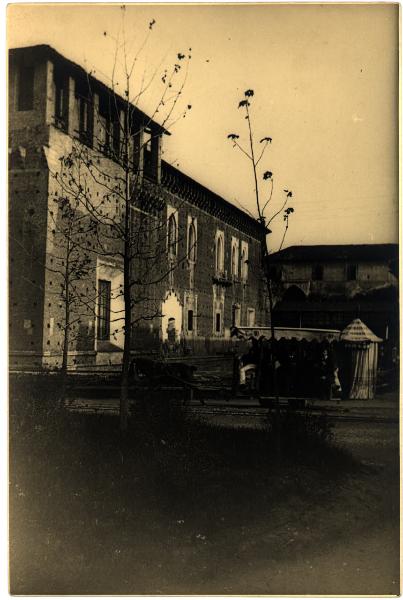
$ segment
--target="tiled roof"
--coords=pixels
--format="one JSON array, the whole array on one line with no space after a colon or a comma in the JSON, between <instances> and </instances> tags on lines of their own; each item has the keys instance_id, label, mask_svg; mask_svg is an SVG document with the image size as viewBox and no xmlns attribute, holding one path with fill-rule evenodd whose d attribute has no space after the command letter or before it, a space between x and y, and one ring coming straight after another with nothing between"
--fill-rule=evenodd
<instances>
[{"instance_id":1,"label":"tiled roof","mask_svg":"<svg viewBox=\"0 0 403 600\"><path fill-rule=\"evenodd\" d=\"M348 245L315 245L291 246L269 256L270 263L301 262L319 262L342 261L379 261L384 262L398 259L398 244L350 244Z\"/></svg>"}]
</instances>

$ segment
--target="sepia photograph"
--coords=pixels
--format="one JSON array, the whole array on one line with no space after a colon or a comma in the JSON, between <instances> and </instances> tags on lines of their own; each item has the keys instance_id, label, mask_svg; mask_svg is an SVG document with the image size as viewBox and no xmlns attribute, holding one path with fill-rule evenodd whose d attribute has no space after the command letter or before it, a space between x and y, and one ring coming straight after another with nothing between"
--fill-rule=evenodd
<instances>
[{"instance_id":1,"label":"sepia photograph","mask_svg":"<svg viewBox=\"0 0 403 600\"><path fill-rule=\"evenodd\" d=\"M26 3L12 2L6 7L7 53L8 358L8 590L11 595L400 596L399 331L399 3Z\"/></svg>"}]
</instances>

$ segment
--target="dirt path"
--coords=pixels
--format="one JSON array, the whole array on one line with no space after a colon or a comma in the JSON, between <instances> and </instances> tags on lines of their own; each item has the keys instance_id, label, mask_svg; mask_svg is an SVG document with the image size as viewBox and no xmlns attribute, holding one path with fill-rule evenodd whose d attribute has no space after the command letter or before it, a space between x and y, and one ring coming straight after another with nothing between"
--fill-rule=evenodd
<instances>
[{"instance_id":1,"label":"dirt path","mask_svg":"<svg viewBox=\"0 0 403 600\"><path fill-rule=\"evenodd\" d=\"M304 518L299 523L297 518L292 526L282 532L276 532L280 548L282 544L289 547L289 556L278 559L268 556L254 556L255 566L250 565L241 573L236 573L225 583L225 594L296 594L369 595L400 594L399 577L400 566L399 551L398 498L397 488L398 476L398 429L396 425L361 423L339 423L335 430L337 444L347 448L372 471L364 479L361 494L359 487L361 481L350 481L334 505L318 511L313 517L312 529L316 529L315 534L302 536L298 533Z\"/></svg>"}]
</instances>

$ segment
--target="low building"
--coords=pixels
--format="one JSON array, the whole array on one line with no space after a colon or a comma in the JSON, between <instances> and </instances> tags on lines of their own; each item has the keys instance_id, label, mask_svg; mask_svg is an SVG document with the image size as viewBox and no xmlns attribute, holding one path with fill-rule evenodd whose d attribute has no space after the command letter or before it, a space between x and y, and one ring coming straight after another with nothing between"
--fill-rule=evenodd
<instances>
[{"instance_id":1,"label":"low building","mask_svg":"<svg viewBox=\"0 0 403 600\"><path fill-rule=\"evenodd\" d=\"M276 299L273 317L275 325L281 326L298 327L333 328L342 329L358 317L381 338L397 345L399 336L398 249L396 244L366 244L362 245L328 245L292 246L271 255L268 260L268 266L275 281Z\"/></svg>"},{"instance_id":2,"label":"low building","mask_svg":"<svg viewBox=\"0 0 403 600\"><path fill-rule=\"evenodd\" d=\"M85 177L82 184L91 198L98 199L97 211L115 222L123 218L121 202L112 193L105 193L106 181L117 181L122 177L120 125L124 120L127 103L94 77L47 45L10 50L9 77L9 147L10 365L22 368L58 367L61 363L65 306L62 290L64 261L58 253L57 237L63 209L61 199L66 193L61 182L61 169L69 169L69 162L63 159L74 151L85 156L85 161L97 166L104 179ZM138 134L131 140L131 156L139 181L138 192L132 207L134 213L154 224L135 243L139 246L132 285L133 323L133 352L158 351L196 353L214 353L226 350L230 342L230 326L235 325L266 325L266 316L261 251L262 230L257 221L216 194L161 159L162 138L168 131L130 104L130 116L135 120ZM76 283L76 293L83 299L70 335L69 360L70 365L89 365L118 363L121 359L124 337L121 325L116 325L123 308L123 275L119 252L119 241L90 229L93 209L82 217L89 226L76 235L89 258L84 272ZM159 248L152 263L141 259L143 247ZM145 280L151 272L150 283L144 295Z\"/></svg>"}]
</instances>

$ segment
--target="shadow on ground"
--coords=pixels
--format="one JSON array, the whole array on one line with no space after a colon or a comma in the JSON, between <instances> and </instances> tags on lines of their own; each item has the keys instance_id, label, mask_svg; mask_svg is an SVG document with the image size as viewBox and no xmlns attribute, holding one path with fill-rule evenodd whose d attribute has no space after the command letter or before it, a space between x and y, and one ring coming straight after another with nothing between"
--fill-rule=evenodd
<instances>
[{"instance_id":1,"label":"shadow on ground","mask_svg":"<svg viewBox=\"0 0 403 600\"><path fill-rule=\"evenodd\" d=\"M311 420L303 425L292 416L284 414L280 442L271 421L265 430L231 429L186 420L179 410L152 403L139 405L125 440L120 437L116 418L63 414L19 400L10 405L10 529L11 593L16 594L265 594L361 594L395 594L399 592L398 471L397 445L390 446L382 464L355 461L350 454L332 444L328 423Z\"/></svg>"}]
</instances>

